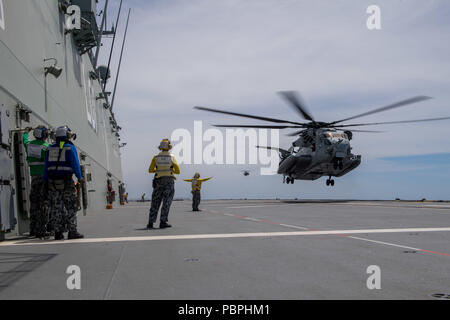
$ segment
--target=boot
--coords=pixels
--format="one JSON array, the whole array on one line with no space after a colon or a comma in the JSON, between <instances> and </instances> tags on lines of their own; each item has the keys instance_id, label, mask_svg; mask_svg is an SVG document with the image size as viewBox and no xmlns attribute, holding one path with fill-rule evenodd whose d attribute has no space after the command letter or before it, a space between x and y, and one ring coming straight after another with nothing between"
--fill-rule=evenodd
<instances>
[{"instance_id":1,"label":"boot","mask_svg":"<svg viewBox=\"0 0 450 320\"><path fill-rule=\"evenodd\" d=\"M171 225L166 222L161 222L159 228L161 229L173 227Z\"/></svg>"},{"instance_id":2,"label":"boot","mask_svg":"<svg viewBox=\"0 0 450 320\"><path fill-rule=\"evenodd\" d=\"M44 240L50 238L50 233L48 232L41 232L37 234L36 233L36 238L38 238L42 240ZM63 234L62 237L64 238Z\"/></svg>"},{"instance_id":3,"label":"boot","mask_svg":"<svg viewBox=\"0 0 450 320\"><path fill-rule=\"evenodd\" d=\"M55 232L55 240L64 240L64 236L63 232Z\"/></svg>"},{"instance_id":4,"label":"boot","mask_svg":"<svg viewBox=\"0 0 450 320\"><path fill-rule=\"evenodd\" d=\"M146 227L148 229L153 229L153 223L149 223Z\"/></svg>"},{"instance_id":5,"label":"boot","mask_svg":"<svg viewBox=\"0 0 450 320\"><path fill-rule=\"evenodd\" d=\"M84 238L84 235L81 234L77 231L71 231L68 233L68 237L69 241L71 239L80 239Z\"/></svg>"}]
</instances>

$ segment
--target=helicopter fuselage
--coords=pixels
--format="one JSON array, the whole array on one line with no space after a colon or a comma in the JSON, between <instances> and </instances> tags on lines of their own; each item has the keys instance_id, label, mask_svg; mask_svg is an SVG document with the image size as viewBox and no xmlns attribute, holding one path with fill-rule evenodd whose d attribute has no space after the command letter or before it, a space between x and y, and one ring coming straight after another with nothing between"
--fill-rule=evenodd
<instances>
[{"instance_id":1,"label":"helicopter fuselage","mask_svg":"<svg viewBox=\"0 0 450 320\"><path fill-rule=\"evenodd\" d=\"M344 175L359 166L361 162L361 156L352 154L350 145L351 133L349 132L344 133L333 130L315 129L309 129L304 131L289 150L289 154L285 154L279 165L278 173L288 177L288 181L299 180L315 180L323 176L334 177L339 177Z\"/></svg>"}]
</instances>

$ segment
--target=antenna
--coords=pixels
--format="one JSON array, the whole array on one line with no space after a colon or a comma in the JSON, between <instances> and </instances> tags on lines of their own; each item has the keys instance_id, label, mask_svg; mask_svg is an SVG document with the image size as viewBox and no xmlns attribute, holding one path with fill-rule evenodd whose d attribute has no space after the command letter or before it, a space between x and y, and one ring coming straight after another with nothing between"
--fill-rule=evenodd
<instances>
[{"instance_id":1,"label":"antenna","mask_svg":"<svg viewBox=\"0 0 450 320\"><path fill-rule=\"evenodd\" d=\"M97 63L101 46L102 36L105 24L106 24L106 14L109 0L106 0L104 8L103 13L102 21L99 35L98 44L94 60L94 69L98 68L97 67Z\"/></svg>"},{"instance_id":2,"label":"antenna","mask_svg":"<svg viewBox=\"0 0 450 320\"><path fill-rule=\"evenodd\" d=\"M114 102L117 89L117 85L120 72L121 65L122 61L123 53L125 44L127 33L129 21L131 11L131 7L128 12L128 14L125 32L123 41L121 51L119 62L118 69L116 77L113 95L111 105L110 111L111 110L112 112L113 108Z\"/></svg>"},{"instance_id":3,"label":"antenna","mask_svg":"<svg viewBox=\"0 0 450 320\"><path fill-rule=\"evenodd\" d=\"M114 34L112 43L111 47L110 54L107 67L109 71L111 62L114 46L115 40L117 32L118 24L121 12L121 11L123 0L121 0L120 4L117 18L116 23L116 29L114 30ZM106 81L104 84L103 91L106 91Z\"/></svg>"}]
</instances>

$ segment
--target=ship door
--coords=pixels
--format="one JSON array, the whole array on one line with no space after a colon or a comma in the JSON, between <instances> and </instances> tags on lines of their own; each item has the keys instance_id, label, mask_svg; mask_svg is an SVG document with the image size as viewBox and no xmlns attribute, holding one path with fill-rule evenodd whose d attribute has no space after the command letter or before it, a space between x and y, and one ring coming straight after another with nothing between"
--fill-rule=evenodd
<instances>
[{"instance_id":1,"label":"ship door","mask_svg":"<svg viewBox=\"0 0 450 320\"><path fill-rule=\"evenodd\" d=\"M4 240L5 233L15 229L16 221L14 214L14 190L12 184L13 178L11 164L11 147L9 139L9 116L3 104L0 104L0 179L0 241Z\"/></svg>"},{"instance_id":2,"label":"ship door","mask_svg":"<svg viewBox=\"0 0 450 320\"><path fill-rule=\"evenodd\" d=\"M13 153L15 176L15 184L17 193L17 197L19 230L19 234L23 234L29 231L29 220L30 206L29 197L31 185L28 165L26 159L26 151L23 142L23 131L15 131L13 134Z\"/></svg>"}]
</instances>

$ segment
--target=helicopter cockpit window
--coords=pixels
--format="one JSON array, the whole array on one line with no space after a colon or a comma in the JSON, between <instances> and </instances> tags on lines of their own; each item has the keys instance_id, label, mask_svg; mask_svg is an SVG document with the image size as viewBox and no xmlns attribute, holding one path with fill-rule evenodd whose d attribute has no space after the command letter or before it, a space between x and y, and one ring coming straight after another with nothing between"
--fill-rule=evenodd
<instances>
[{"instance_id":1,"label":"helicopter cockpit window","mask_svg":"<svg viewBox=\"0 0 450 320\"><path fill-rule=\"evenodd\" d=\"M321 137L322 140L325 145L330 145L332 144L330 140L331 136L332 135L326 134L322 134Z\"/></svg>"},{"instance_id":2,"label":"helicopter cockpit window","mask_svg":"<svg viewBox=\"0 0 450 320\"><path fill-rule=\"evenodd\" d=\"M327 132L325 135L330 139L334 139L338 140L339 139L343 139L348 140L348 136L345 133L341 132Z\"/></svg>"}]
</instances>

